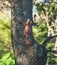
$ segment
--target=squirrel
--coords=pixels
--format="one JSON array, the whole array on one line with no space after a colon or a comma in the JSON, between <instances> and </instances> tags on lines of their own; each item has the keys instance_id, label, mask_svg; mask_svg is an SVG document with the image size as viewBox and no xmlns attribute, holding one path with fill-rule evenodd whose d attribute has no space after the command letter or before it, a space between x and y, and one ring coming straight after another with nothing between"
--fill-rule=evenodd
<instances>
[{"instance_id":1,"label":"squirrel","mask_svg":"<svg viewBox=\"0 0 57 65\"><path fill-rule=\"evenodd\" d=\"M24 30L24 34L26 38L27 38L30 32L30 19L29 19L25 22L24 26L25 26Z\"/></svg>"},{"instance_id":2,"label":"squirrel","mask_svg":"<svg viewBox=\"0 0 57 65\"><path fill-rule=\"evenodd\" d=\"M30 19L27 19L27 20L24 25L26 27L24 29L25 41L27 45L30 44L29 38L30 28Z\"/></svg>"},{"instance_id":3,"label":"squirrel","mask_svg":"<svg viewBox=\"0 0 57 65\"><path fill-rule=\"evenodd\" d=\"M30 44L31 43L31 39L32 35L31 36L32 33L30 27L37 24L38 23L33 23L35 22L31 23L33 22L29 20L31 19L26 19L28 20L24 23L25 29L24 27L24 32L25 40L26 44Z\"/></svg>"}]
</instances>

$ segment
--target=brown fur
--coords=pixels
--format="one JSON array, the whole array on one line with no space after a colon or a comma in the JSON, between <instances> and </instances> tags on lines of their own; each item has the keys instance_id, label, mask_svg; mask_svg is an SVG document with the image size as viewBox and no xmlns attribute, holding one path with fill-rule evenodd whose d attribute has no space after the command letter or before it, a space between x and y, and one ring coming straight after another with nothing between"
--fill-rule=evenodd
<instances>
[{"instance_id":1,"label":"brown fur","mask_svg":"<svg viewBox=\"0 0 57 65\"><path fill-rule=\"evenodd\" d=\"M25 39L26 44L27 44L31 43L29 41L28 35L29 37L30 27L30 19L29 19L25 22L24 26L25 25L24 31Z\"/></svg>"}]
</instances>

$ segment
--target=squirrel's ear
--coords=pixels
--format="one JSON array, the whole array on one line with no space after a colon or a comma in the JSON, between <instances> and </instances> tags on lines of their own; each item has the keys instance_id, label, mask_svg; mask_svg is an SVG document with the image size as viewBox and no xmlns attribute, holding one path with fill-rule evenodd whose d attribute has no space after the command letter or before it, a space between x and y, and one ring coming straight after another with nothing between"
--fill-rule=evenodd
<instances>
[{"instance_id":1,"label":"squirrel's ear","mask_svg":"<svg viewBox=\"0 0 57 65\"><path fill-rule=\"evenodd\" d=\"M24 27L25 25L29 25L30 23L30 19L28 19L23 23Z\"/></svg>"}]
</instances>

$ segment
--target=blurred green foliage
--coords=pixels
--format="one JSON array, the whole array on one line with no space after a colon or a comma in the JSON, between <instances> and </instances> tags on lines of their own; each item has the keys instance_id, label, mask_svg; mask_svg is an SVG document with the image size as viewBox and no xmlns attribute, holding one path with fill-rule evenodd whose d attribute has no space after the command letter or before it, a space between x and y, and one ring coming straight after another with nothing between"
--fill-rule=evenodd
<instances>
[{"instance_id":1,"label":"blurred green foliage","mask_svg":"<svg viewBox=\"0 0 57 65\"><path fill-rule=\"evenodd\" d=\"M39 42L40 43L42 43L47 36L47 26L43 21L42 23L38 25L33 27L33 33L35 40Z\"/></svg>"},{"instance_id":2,"label":"blurred green foliage","mask_svg":"<svg viewBox=\"0 0 57 65\"><path fill-rule=\"evenodd\" d=\"M54 24L55 24L55 20L57 15L57 3L40 3L40 4L36 4L36 5L34 5L36 8L37 11L36 10L37 14L39 14L39 17L42 13L43 12L44 15L46 15L46 9L48 7L48 11L47 11L49 16L50 24L51 26L54 25L54 29L55 29L55 25ZM43 41L46 39L48 33L48 28L46 22L44 20L41 20L41 17L40 20L37 21L38 22L38 25L37 26L33 26L33 35L34 35L34 37L37 42L39 42L41 45ZM55 64L57 62L57 57L55 57L54 53L48 53L48 59L47 59L47 62L46 65L57 65ZM46 48L51 50L54 49L54 45L55 45L55 38L49 41L46 46ZM51 14L53 14L52 16ZM41 20L41 21L40 20Z\"/></svg>"},{"instance_id":3,"label":"blurred green foliage","mask_svg":"<svg viewBox=\"0 0 57 65\"><path fill-rule=\"evenodd\" d=\"M9 52L7 53L5 52L2 56L2 58L0 60L0 65L14 65L15 64L13 59L15 59L11 56L13 55Z\"/></svg>"},{"instance_id":4,"label":"blurred green foliage","mask_svg":"<svg viewBox=\"0 0 57 65\"><path fill-rule=\"evenodd\" d=\"M14 65L15 64L14 59L13 50L12 50L11 37L11 32L10 27L11 29L10 25L10 21L5 21L2 19L0 19L0 65Z\"/></svg>"}]
</instances>

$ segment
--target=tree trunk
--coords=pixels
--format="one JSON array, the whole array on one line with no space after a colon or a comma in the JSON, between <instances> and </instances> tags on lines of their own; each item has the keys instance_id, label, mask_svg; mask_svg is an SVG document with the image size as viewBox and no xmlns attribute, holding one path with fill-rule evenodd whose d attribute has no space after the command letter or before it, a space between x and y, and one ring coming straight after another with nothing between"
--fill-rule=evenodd
<instances>
[{"instance_id":1,"label":"tree trunk","mask_svg":"<svg viewBox=\"0 0 57 65\"><path fill-rule=\"evenodd\" d=\"M12 36L11 34L12 38L12 45L14 53L15 61L15 65L21 65L23 64L19 61L22 61L22 59L20 55L22 54L20 53L23 47L22 46L24 42L24 38L23 29L24 29L23 22L23 0L12 0L12 17L11 26L11 30Z\"/></svg>"},{"instance_id":2,"label":"tree trunk","mask_svg":"<svg viewBox=\"0 0 57 65\"><path fill-rule=\"evenodd\" d=\"M28 38L28 39L31 43L31 45L26 45L25 42L25 37L23 31L24 33L24 26L25 28L24 24L28 18L29 20L30 18L30 23L32 21L32 0L13 0L12 3L12 19L11 26L11 30L12 36L11 34L12 38L12 45L14 53L15 61L15 65L45 65L46 64L47 56L45 48L34 41L32 30L32 25L30 24L29 29L30 27L30 32Z\"/></svg>"},{"instance_id":3,"label":"tree trunk","mask_svg":"<svg viewBox=\"0 0 57 65\"><path fill-rule=\"evenodd\" d=\"M32 22L32 1L34 0L23 0L23 9L24 19L27 20L29 18Z\"/></svg>"}]
</instances>

